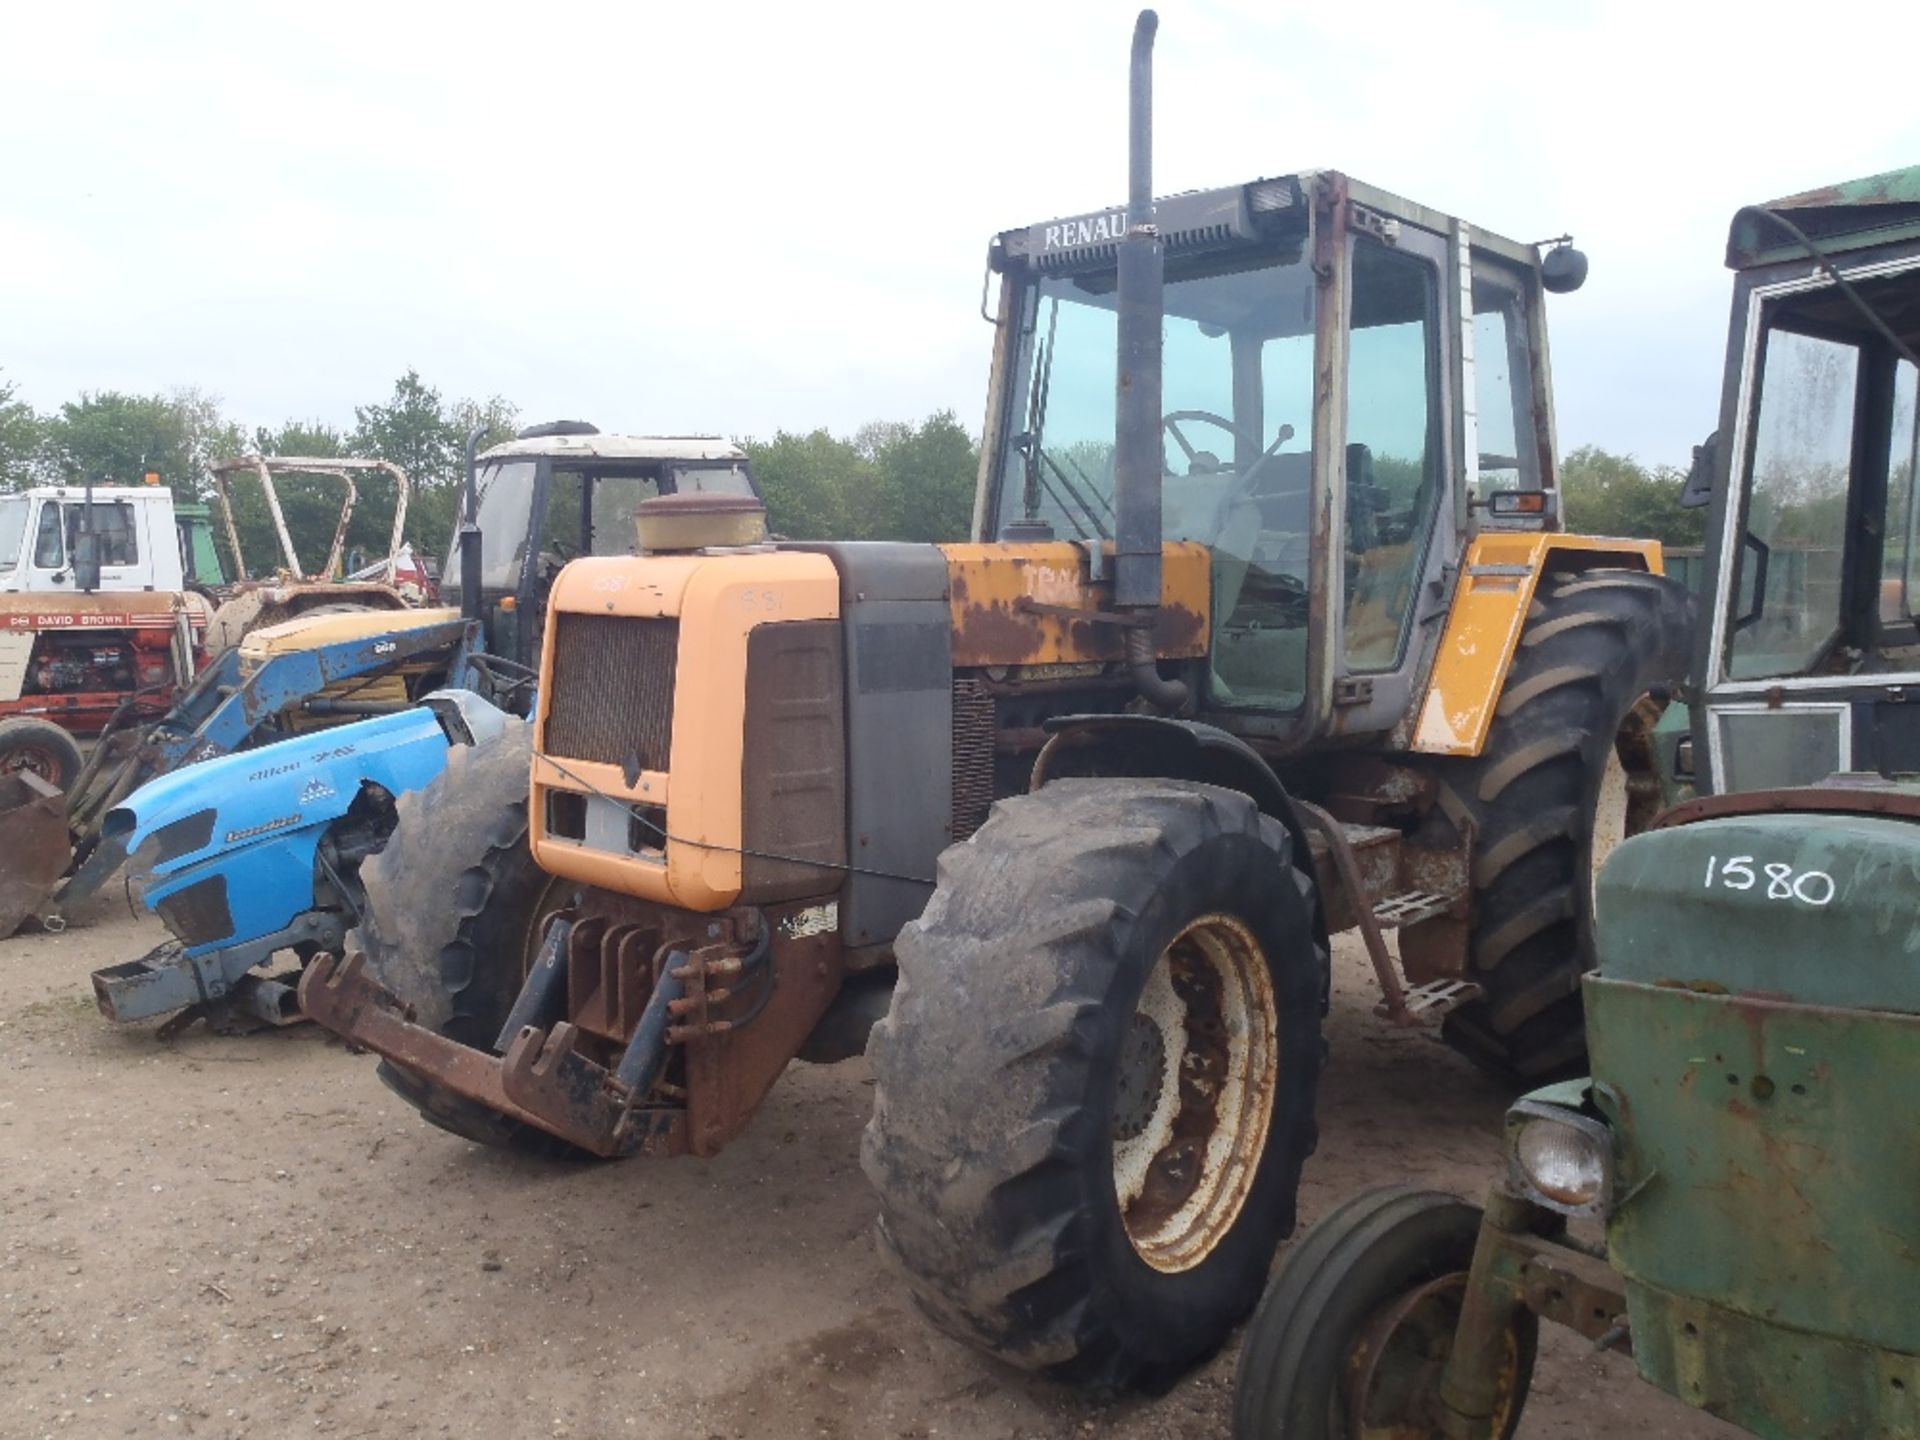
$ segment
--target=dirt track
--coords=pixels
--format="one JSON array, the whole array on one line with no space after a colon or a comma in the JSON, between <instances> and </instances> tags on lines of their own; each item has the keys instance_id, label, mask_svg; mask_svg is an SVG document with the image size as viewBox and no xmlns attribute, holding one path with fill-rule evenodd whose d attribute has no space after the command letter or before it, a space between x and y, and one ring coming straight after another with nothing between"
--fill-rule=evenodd
<instances>
[{"instance_id":1,"label":"dirt track","mask_svg":"<svg viewBox=\"0 0 1920 1440\"><path fill-rule=\"evenodd\" d=\"M856 1159L870 1094L862 1061L825 1069L795 1065L743 1140L715 1161L554 1169L487 1152L427 1128L375 1081L372 1064L307 1029L234 1040L194 1032L166 1046L147 1025L117 1032L94 1012L85 977L94 966L133 957L164 936L113 901L67 934L0 941L0 1436L505 1436L882 1437L1225 1436L1233 1357L1229 1351L1165 1397L1102 1407L1000 1369L951 1345L917 1317L873 1249L872 1204ZM1305 1220L1366 1185L1408 1178L1477 1193L1491 1173L1504 1094L1426 1038L1391 1033L1371 1018L1358 953L1341 949L1321 1149L1305 1175ZM1549 1332L1523 1436L1734 1435L1631 1380L1630 1363Z\"/></svg>"}]
</instances>

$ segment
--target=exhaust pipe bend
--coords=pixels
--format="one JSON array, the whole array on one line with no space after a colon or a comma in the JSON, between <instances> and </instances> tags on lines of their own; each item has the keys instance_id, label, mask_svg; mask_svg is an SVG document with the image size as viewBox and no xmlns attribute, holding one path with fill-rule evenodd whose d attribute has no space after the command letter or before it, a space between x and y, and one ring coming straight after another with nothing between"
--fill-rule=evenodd
<instances>
[{"instance_id":1,"label":"exhaust pipe bend","mask_svg":"<svg viewBox=\"0 0 1920 1440\"><path fill-rule=\"evenodd\" d=\"M1129 673L1139 694L1152 704L1166 711L1178 711L1186 704L1189 692L1185 682L1167 679L1158 672L1150 628L1135 625L1125 631L1125 652Z\"/></svg>"}]
</instances>

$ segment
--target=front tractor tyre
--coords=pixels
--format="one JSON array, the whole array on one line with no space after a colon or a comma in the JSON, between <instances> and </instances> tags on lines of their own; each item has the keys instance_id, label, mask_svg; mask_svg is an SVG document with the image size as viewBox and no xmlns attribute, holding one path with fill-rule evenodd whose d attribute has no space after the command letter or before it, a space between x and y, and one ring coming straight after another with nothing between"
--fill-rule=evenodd
<instances>
[{"instance_id":1,"label":"front tractor tyre","mask_svg":"<svg viewBox=\"0 0 1920 1440\"><path fill-rule=\"evenodd\" d=\"M1328 960L1308 860L1287 829L1238 792L1168 779L1066 779L1001 803L973 838L943 854L935 896L895 944L900 972L890 1011L869 1039L877 1091L862 1162L881 1199L880 1233L920 1306L941 1329L1005 1360L1096 1391L1162 1387L1215 1349L1255 1301L1274 1248L1292 1227L1300 1169L1315 1142L1314 1101L1322 1060Z\"/></svg>"},{"instance_id":2,"label":"front tractor tyre","mask_svg":"<svg viewBox=\"0 0 1920 1440\"><path fill-rule=\"evenodd\" d=\"M476 746L452 745L446 768L426 786L397 797L395 829L383 850L365 860L360 873L366 901L360 925L349 935L347 949L365 951L370 972L412 1010L417 1023L489 1054L538 951L544 919L567 902L572 886L538 869L530 851L527 814L532 727L514 719L501 734ZM380 1061L379 1078L432 1124L475 1142L549 1157L586 1158L585 1153L539 1129L454 1093L389 1060Z\"/></svg>"},{"instance_id":3,"label":"front tractor tyre","mask_svg":"<svg viewBox=\"0 0 1920 1440\"><path fill-rule=\"evenodd\" d=\"M1357 1195L1320 1221L1288 1252L1247 1329L1238 1362L1233 1401L1233 1440L1359 1440L1370 1435L1442 1440L1440 1386L1470 1282L1470 1268L1481 1225L1481 1211L1451 1195L1391 1186ZM1517 1427L1529 1388L1537 1343L1537 1317L1518 1307L1492 1342L1493 1373L1486 1376L1495 1405L1486 1433L1507 1440Z\"/></svg>"},{"instance_id":4,"label":"front tractor tyre","mask_svg":"<svg viewBox=\"0 0 1920 1440\"><path fill-rule=\"evenodd\" d=\"M1496 1074L1536 1079L1577 1070L1585 1053L1580 977L1593 966L1593 879L1613 847L1650 821L1661 801L1652 731L1671 688L1684 678L1690 658L1691 604L1685 591L1672 581L1645 572L1606 569L1545 576L1527 617L1481 755L1437 763L1442 809L1458 829L1473 833L1473 916L1469 940L1471 975L1484 993L1447 1016L1443 1034L1452 1045Z\"/></svg>"}]
</instances>

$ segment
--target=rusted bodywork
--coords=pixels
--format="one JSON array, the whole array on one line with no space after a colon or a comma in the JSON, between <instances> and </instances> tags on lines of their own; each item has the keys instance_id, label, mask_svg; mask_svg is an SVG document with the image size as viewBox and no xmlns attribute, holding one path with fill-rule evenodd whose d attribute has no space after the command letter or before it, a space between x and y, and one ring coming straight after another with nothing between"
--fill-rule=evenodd
<instances>
[{"instance_id":1,"label":"rusted bodywork","mask_svg":"<svg viewBox=\"0 0 1920 1440\"><path fill-rule=\"evenodd\" d=\"M314 574L324 579L341 573L345 539L359 494L354 475L382 474L392 482L395 492L394 516L388 550L386 582L391 584L395 578L410 494L410 481L401 466L379 459L247 456L219 462L211 469L223 511L225 528L237 578L250 577L234 517L230 477L250 472L258 479L281 549L281 568L296 581L309 578L287 528L274 477L298 474L336 478L345 489L339 516L327 555Z\"/></svg>"},{"instance_id":2,"label":"rusted bodywork","mask_svg":"<svg viewBox=\"0 0 1920 1440\"><path fill-rule=\"evenodd\" d=\"M0 699L0 716L31 716L53 720L76 735L89 736L102 732L124 711L150 719L164 713L175 695L206 661L212 606L195 593L105 592L64 596L40 594L0 594L0 636L17 637L18 651L0 658L19 666L3 690L16 698ZM61 644L120 648L127 656L130 670L124 689L33 689L20 683L37 661Z\"/></svg>"},{"instance_id":3,"label":"rusted bodywork","mask_svg":"<svg viewBox=\"0 0 1920 1440\"><path fill-rule=\"evenodd\" d=\"M1028 544L952 544L940 546L949 563L953 629L953 662L959 669L1117 662L1124 658L1123 625L1110 607L1110 578L1094 578L1087 550L1067 542ZM1210 556L1202 545L1176 542L1164 548L1160 605L1150 620L1157 655L1167 659L1190 659L1206 655L1209 629ZM1111 546L1101 547L1102 576L1112 564Z\"/></svg>"},{"instance_id":4,"label":"rusted bodywork","mask_svg":"<svg viewBox=\"0 0 1920 1440\"><path fill-rule=\"evenodd\" d=\"M251 631L283 622L320 607L350 604L361 608L399 610L410 603L397 587L399 560L411 486L402 467L379 459L246 456L218 462L212 470L235 581L224 589L208 627L209 652L215 655L237 644ZM285 521L275 476L308 475L335 479L344 487L341 507L327 554L316 568L309 569L297 551ZM347 533L359 498L354 476L378 475L390 480L395 490L394 518L382 577L372 582L340 580ZM244 554L234 513L233 483L244 475L258 480L279 547L279 561L265 576L255 576Z\"/></svg>"},{"instance_id":5,"label":"rusted bodywork","mask_svg":"<svg viewBox=\"0 0 1920 1440\"><path fill-rule=\"evenodd\" d=\"M0 773L0 831L5 837L6 857L0 864L0 939L12 934L20 925L35 915L65 869L67 854L66 808L60 790L30 770Z\"/></svg>"},{"instance_id":6,"label":"rusted bodywork","mask_svg":"<svg viewBox=\"0 0 1920 1440\"><path fill-rule=\"evenodd\" d=\"M818 904L804 901L704 915L595 890L580 907L550 919L545 943L494 1054L463 1046L415 1023L407 1007L366 972L363 956L322 957L307 969L300 986L301 1007L311 1018L459 1094L600 1156L714 1154L747 1124L759 1102L823 1016L841 984L840 947Z\"/></svg>"}]
</instances>

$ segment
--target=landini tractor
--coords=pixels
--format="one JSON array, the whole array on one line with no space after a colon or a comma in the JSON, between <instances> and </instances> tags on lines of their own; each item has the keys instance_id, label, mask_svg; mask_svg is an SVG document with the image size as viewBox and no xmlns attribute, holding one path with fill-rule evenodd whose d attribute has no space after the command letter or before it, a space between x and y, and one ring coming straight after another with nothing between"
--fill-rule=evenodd
<instances>
[{"instance_id":1,"label":"landini tractor","mask_svg":"<svg viewBox=\"0 0 1920 1440\"><path fill-rule=\"evenodd\" d=\"M1655 790L1645 735L1685 661L1686 607L1652 544L1566 535L1557 514L1542 291L1578 276L1573 251L1537 252L1329 171L1151 199L1148 14L1136 33L1129 205L1002 233L990 251L1002 284L972 543L772 543L750 501L666 496L638 507L640 555L575 560L553 583L531 746L457 750L442 779L403 799L394 840L363 869L371 909L341 962L315 962L301 985L309 1014L385 1057L386 1078L433 1121L479 1141L595 1155L714 1153L741 1130L788 1061L870 1054L878 1089L864 1154L886 1237L925 1309L953 1333L1028 1367L1097 1387L1159 1383L1212 1348L1254 1301L1313 1143L1330 930L1360 925L1397 1020L1443 1017L1452 1041L1502 1071L1550 1072L1580 1060L1579 976L1590 965L1591 865ZM1381 935L1397 924L1404 979Z\"/></svg>"},{"instance_id":2,"label":"landini tractor","mask_svg":"<svg viewBox=\"0 0 1920 1440\"><path fill-rule=\"evenodd\" d=\"M1675 807L1616 851L1599 878L1598 969L1584 980L1591 1077L1532 1092L1508 1111L1506 1169L1482 1211L1452 1196L1395 1187L1354 1198L1295 1245L1247 1334L1236 1393L1237 1437L1509 1437L1520 1422L1541 1318L1631 1355L1641 1377L1692 1405L1774 1440L1920 1435L1920 978L1920 784L1920 513L1914 483L1920 455L1920 167L1743 209L1734 219L1727 258L1736 273L1719 441L1705 446L1692 497L1712 503L1690 735L1700 797ZM1569 1219L1604 1228L1604 1249L1568 1231Z\"/></svg>"}]
</instances>

